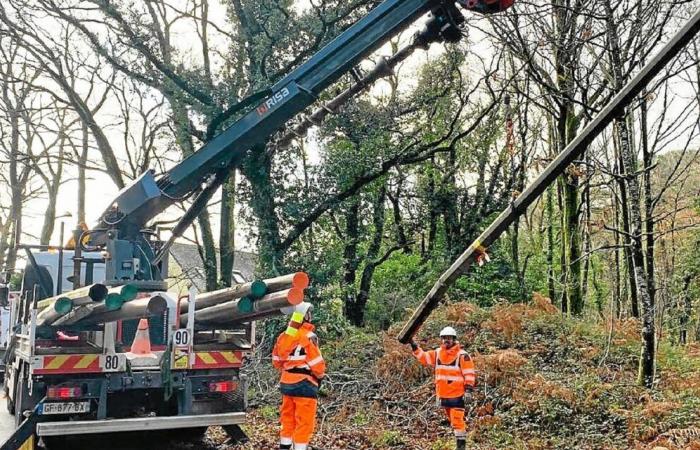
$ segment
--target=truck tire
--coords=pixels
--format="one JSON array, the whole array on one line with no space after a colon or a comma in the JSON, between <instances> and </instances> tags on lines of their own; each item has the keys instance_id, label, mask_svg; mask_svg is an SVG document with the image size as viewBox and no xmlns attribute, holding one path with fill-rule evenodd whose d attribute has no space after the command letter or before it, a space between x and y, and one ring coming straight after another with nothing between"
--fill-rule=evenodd
<instances>
[{"instance_id":1,"label":"truck tire","mask_svg":"<svg viewBox=\"0 0 700 450\"><path fill-rule=\"evenodd\" d=\"M230 443L233 444L243 444L249 442L249 438L245 432L241 428L239 425L227 425L222 427L227 434L231 440Z\"/></svg>"},{"instance_id":2,"label":"truck tire","mask_svg":"<svg viewBox=\"0 0 700 450\"><path fill-rule=\"evenodd\" d=\"M15 427L19 427L19 426L24 420L23 410L25 405L24 397L25 398L24 392L26 383L24 379L24 370L20 369L16 383L16 391L14 406L15 423Z\"/></svg>"},{"instance_id":3,"label":"truck tire","mask_svg":"<svg viewBox=\"0 0 700 450\"><path fill-rule=\"evenodd\" d=\"M43 449L50 450L55 450L70 449L75 443L70 440L72 436L46 436L41 438L44 445Z\"/></svg>"},{"instance_id":4,"label":"truck tire","mask_svg":"<svg viewBox=\"0 0 700 450\"><path fill-rule=\"evenodd\" d=\"M15 408L14 403L10 398L10 397L6 395L6 407L7 411L10 415L14 415L15 413Z\"/></svg>"},{"instance_id":5,"label":"truck tire","mask_svg":"<svg viewBox=\"0 0 700 450\"><path fill-rule=\"evenodd\" d=\"M9 387L5 383L6 406L7 410L9 414L14 416L15 412L15 401L17 397L17 392L16 388L18 376L16 372L12 378L15 382L14 383L13 395L11 397L9 391Z\"/></svg>"},{"instance_id":6,"label":"truck tire","mask_svg":"<svg viewBox=\"0 0 700 450\"><path fill-rule=\"evenodd\" d=\"M201 443L207 431L208 427L196 427L192 428L188 428L173 430L169 430L165 434L167 438L174 439L179 442L184 443Z\"/></svg>"}]
</instances>

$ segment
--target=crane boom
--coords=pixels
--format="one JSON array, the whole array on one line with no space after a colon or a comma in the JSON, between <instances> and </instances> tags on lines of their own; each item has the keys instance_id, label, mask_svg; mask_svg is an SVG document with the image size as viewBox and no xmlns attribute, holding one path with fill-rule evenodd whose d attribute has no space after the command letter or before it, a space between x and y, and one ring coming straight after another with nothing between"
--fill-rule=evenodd
<instances>
[{"instance_id":1,"label":"crane boom","mask_svg":"<svg viewBox=\"0 0 700 450\"><path fill-rule=\"evenodd\" d=\"M307 61L272 86L269 96L194 153L157 178L153 171L147 171L119 192L101 217L98 227L90 233L90 243L105 248L110 256L107 271L108 279L125 280L160 280L162 276L154 265L160 261L164 249L158 254L156 247L145 233L146 224L169 206L194 194L199 194L193 206L176 227L170 242L189 225L233 168L238 166L251 149L264 143L293 117L317 101L320 93L383 44L427 13L431 13L430 19L417 38L426 46L433 41L458 41L462 32L457 28L465 20L454 1L466 9L481 13L499 12L511 6L514 0L386 0L324 47Z\"/></svg>"}]
</instances>

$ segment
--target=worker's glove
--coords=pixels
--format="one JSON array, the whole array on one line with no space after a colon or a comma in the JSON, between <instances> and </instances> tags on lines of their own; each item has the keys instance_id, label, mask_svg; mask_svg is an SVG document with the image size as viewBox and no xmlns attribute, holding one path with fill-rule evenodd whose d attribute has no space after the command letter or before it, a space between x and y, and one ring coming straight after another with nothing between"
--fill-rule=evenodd
<instances>
[{"instance_id":1,"label":"worker's glove","mask_svg":"<svg viewBox=\"0 0 700 450\"><path fill-rule=\"evenodd\" d=\"M411 339L409 343L410 346L413 351L416 351L419 347L415 340L413 339Z\"/></svg>"},{"instance_id":2,"label":"worker's glove","mask_svg":"<svg viewBox=\"0 0 700 450\"><path fill-rule=\"evenodd\" d=\"M484 249L484 251L480 253L479 253L476 259L478 266L483 266L485 262L486 263L490 262L490 258Z\"/></svg>"}]
</instances>

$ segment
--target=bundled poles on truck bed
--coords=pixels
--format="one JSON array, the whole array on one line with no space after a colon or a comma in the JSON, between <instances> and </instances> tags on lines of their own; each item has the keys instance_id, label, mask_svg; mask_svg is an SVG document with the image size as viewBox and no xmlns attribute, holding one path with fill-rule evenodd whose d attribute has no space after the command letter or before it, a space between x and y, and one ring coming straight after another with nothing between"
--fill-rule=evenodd
<instances>
[{"instance_id":1,"label":"bundled poles on truck bed","mask_svg":"<svg viewBox=\"0 0 700 450\"><path fill-rule=\"evenodd\" d=\"M81 306L55 322L53 326L92 325L102 322L102 318L107 317L118 317L111 320L125 320L139 317L129 317L134 315L134 309L143 306L141 301L136 307L130 304L136 302L137 290L134 286L129 285L122 286L111 288L104 302ZM148 298L138 300L148 301ZM115 314L105 315L110 312Z\"/></svg>"},{"instance_id":2,"label":"bundled poles on truck bed","mask_svg":"<svg viewBox=\"0 0 700 450\"><path fill-rule=\"evenodd\" d=\"M403 343L408 343L439 303L444 294L460 275L466 273L473 262L479 256L533 203L575 159L581 156L593 140L615 119L621 117L624 110L650 81L693 39L700 29L700 9L686 24L641 70L606 106L582 131L511 204L467 249L438 280L399 333L398 340Z\"/></svg>"},{"instance_id":3,"label":"bundled poles on truck bed","mask_svg":"<svg viewBox=\"0 0 700 450\"><path fill-rule=\"evenodd\" d=\"M283 291L273 292L257 300L251 300L246 297L203 309L197 308L194 317L195 325L218 324L229 324L237 322L248 321L264 317L278 315L281 309L296 305L302 302L304 298L303 289L296 288L292 288ZM181 315L180 320L181 326L186 326L189 317L189 313Z\"/></svg>"},{"instance_id":4,"label":"bundled poles on truck bed","mask_svg":"<svg viewBox=\"0 0 700 450\"><path fill-rule=\"evenodd\" d=\"M196 296L196 309L199 310L230 301L246 297L257 298L263 297L267 293L274 292L292 287L300 289L305 289L309 284L309 278L307 274L303 272L298 272L265 280L258 280L215 291L200 294ZM188 313L189 307L188 301L181 302L180 311L183 314Z\"/></svg>"},{"instance_id":5,"label":"bundled poles on truck bed","mask_svg":"<svg viewBox=\"0 0 700 450\"><path fill-rule=\"evenodd\" d=\"M51 325L62 317L70 312L75 308L79 306L91 304L97 304L107 297L109 290L104 284L95 284L81 288L43 300L37 303L37 307L42 310L37 317L37 325Z\"/></svg>"},{"instance_id":6,"label":"bundled poles on truck bed","mask_svg":"<svg viewBox=\"0 0 700 450\"><path fill-rule=\"evenodd\" d=\"M138 299L124 303L120 309L111 311L99 311L79 321L80 325L91 325L110 322L118 320L128 320L160 315L167 309L167 300L161 296L156 294L150 297Z\"/></svg>"},{"instance_id":7,"label":"bundled poles on truck bed","mask_svg":"<svg viewBox=\"0 0 700 450\"><path fill-rule=\"evenodd\" d=\"M211 292L196 295L194 304L196 309L193 320L198 327L234 327L243 322L261 319L282 314L282 309L292 307L302 302L304 298L304 290L309 284L309 277L304 271L264 280L258 280ZM134 284L108 288L103 285L98 290L94 285L88 288L82 288L63 296L44 300L44 310L38 315L37 326L72 327L92 326L113 321L135 319L162 314L168 308L167 301L156 293L144 298L137 298L138 291ZM191 315L188 301L183 301L180 305L180 324L186 326ZM86 294L97 289L99 293L94 295L94 300Z\"/></svg>"}]
</instances>

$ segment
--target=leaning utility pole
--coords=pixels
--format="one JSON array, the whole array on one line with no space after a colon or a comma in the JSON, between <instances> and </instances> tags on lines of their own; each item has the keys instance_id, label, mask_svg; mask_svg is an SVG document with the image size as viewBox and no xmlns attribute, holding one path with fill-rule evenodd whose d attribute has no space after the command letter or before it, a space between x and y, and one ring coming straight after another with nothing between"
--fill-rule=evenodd
<instances>
[{"instance_id":1,"label":"leaning utility pole","mask_svg":"<svg viewBox=\"0 0 700 450\"><path fill-rule=\"evenodd\" d=\"M593 140L615 119L621 116L624 110L642 90L665 66L673 58L694 38L700 29L700 9L676 34L606 106L584 129L509 206L499 216L467 249L438 280L400 332L398 340L403 343L408 343L436 307L447 290L459 276L467 272L473 261L485 252L486 248L490 245L521 215L525 213L527 209L576 158L580 157Z\"/></svg>"}]
</instances>

